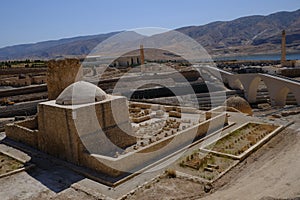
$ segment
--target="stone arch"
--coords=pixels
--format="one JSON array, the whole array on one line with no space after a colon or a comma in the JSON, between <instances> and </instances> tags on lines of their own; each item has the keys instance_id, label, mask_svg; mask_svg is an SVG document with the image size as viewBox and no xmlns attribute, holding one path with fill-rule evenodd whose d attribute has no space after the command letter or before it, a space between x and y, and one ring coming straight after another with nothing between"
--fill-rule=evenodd
<instances>
[{"instance_id":1,"label":"stone arch","mask_svg":"<svg viewBox=\"0 0 300 200\"><path fill-rule=\"evenodd\" d=\"M287 94L286 101L286 105L297 105L296 95L294 93L290 87L289 89L289 93Z\"/></svg>"},{"instance_id":2,"label":"stone arch","mask_svg":"<svg viewBox=\"0 0 300 200\"><path fill-rule=\"evenodd\" d=\"M270 94L269 83L260 76L259 77L260 79L258 84L259 85L255 86L256 91L255 98L255 103L271 103L270 100Z\"/></svg>"},{"instance_id":3,"label":"stone arch","mask_svg":"<svg viewBox=\"0 0 300 200\"><path fill-rule=\"evenodd\" d=\"M294 95L297 105L300 105L300 94L299 85L293 84L289 84L289 86L288 86L290 90L290 92Z\"/></svg>"},{"instance_id":4,"label":"stone arch","mask_svg":"<svg viewBox=\"0 0 300 200\"><path fill-rule=\"evenodd\" d=\"M238 77L234 76L229 76L227 77L226 77L228 84L228 85L231 89L235 89L244 90L244 87L242 83Z\"/></svg>"},{"instance_id":5,"label":"stone arch","mask_svg":"<svg viewBox=\"0 0 300 200\"><path fill-rule=\"evenodd\" d=\"M266 82L262 79L259 74L239 74L238 76L243 86L244 90L244 95L248 102L251 103L256 103L257 101L257 94L260 83L263 81L264 85L265 84L268 91L268 86Z\"/></svg>"},{"instance_id":6,"label":"stone arch","mask_svg":"<svg viewBox=\"0 0 300 200\"><path fill-rule=\"evenodd\" d=\"M286 104L286 102L287 96L290 91L291 90L287 87L285 86L279 89L281 90L278 90L277 95L276 94L274 101L275 99L275 104L278 106L285 106Z\"/></svg>"},{"instance_id":7,"label":"stone arch","mask_svg":"<svg viewBox=\"0 0 300 200\"><path fill-rule=\"evenodd\" d=\"M237 89L244 90L244 87L241 81L239 80L241 79L237 79L234 81L234 85L235 84Z\"/></svg>"},{"instance_id":8,"label":"stone arch","mask_svg":"<svg viewBox=\"0 0 300 200\"><path fill-rule=\"evenodd\" d=\"M245 87L247 88L247 91L245 91L246 97L249 103L255 103L257 98L257 93L259 85L262 80L259 76L255 76L257 77L254 77L250 83L244 86Z\"/></svg>"}]
</instances>

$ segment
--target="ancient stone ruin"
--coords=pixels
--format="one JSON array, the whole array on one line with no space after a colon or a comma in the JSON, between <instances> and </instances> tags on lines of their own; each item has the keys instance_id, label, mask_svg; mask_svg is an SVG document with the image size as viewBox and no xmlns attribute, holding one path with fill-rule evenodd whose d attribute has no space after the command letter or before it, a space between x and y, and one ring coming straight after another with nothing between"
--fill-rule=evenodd
<instances>
[{"instance_id":1,"label":"ancient stone ruin","mask_svg":"<svg viewBox=\"0 0 300 200\"><path fill-rule=\"evenodd\" d=\"M134 173L161 159L170 153L180 149L211 132L219 130L228 123L228 116L224 113L217 113L206 120L204 112L192 108L132 102L128 102L124 96L116 96L107 94L97 86L87 82L77 80L81 75L75 72L81 69L77 60L66 60L64 61L51 61L48 70L48 81L49 101L39 103L37 116L31 119L7 125L5 130L8 138L24 143L49 154L77 165L82 166L112 177L117 177L125 173Z\"/></svg>"}]
</instances>

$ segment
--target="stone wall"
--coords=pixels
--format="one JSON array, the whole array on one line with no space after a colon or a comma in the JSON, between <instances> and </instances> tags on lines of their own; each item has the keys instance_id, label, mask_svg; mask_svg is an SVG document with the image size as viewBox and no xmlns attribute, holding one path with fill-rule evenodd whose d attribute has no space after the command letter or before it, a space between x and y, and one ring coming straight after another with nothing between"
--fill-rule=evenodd
<instances>
[{"instance_id":1,"label":"stone wall","mask_svg":"<svg viewBox=\"0 0 300 200\"><path fill-rule=\"evenodd\" d=\"M224 127L224 125L228 124L228 118L227 113L212 113L211 118L199 124L196 139L197 137L201 137L205 134L209 134L215 131Z\"/></svg>"},{"instance_id":2,"label":"stone wall","mask_svg":"<svg viewBox=\"0 0 300 200\"><path fill-rule=\"evenodd\" d=\"M45 76L34 76L30 79L32 79L31 83L34 84L42 84L47 82L47 77Z\"/></svg>"},{"instance_id":3,"label":"stone wall","mask_svg":"<svg viewBox=\"0 0 300 200\"><path fill-rule=\"evenodd\" d=\"M9 124L5 126L5 132L7 137L16 141L22 142L35 148L37 148L38 133L37 126L37 119L35 118L32 119L23 121L15 123L16 124Z\"/></svg>"},{"instance_id":4,"label":"stone wall","mask_svg":"<svg viewBox=\"0 0 300 200\"><path fill-rule=\"evenodd\" d=\"M294 77L299 77L300 75L300 68L287 68L285 69L281 69L280 74L284 76L293 78Z\"/></svg>"},{"instance_id":5,"label":"stone wall","mask_svg":"<svg viewBox=\"0 0 300 200\"><path fill-rule=\"evenodd\" d=\"M36 130L38 129L38 124L37 117L34 117L34 118L18 122L14 123L17 125L22 126L29 129Z\"/></svg>"},{"instance_id":6,"label":"stone wall","mask_svg":"<svg viewBox=\"0 0 300 200\"><path fill-rule=\"evenodd\" d=\"M135 56L123 56L118 58L114 61L113 61L111 65L115 67L127 67L131 66L140 65L141 63L141 59L139 55Z\"/></svg>"},{"instance_id":7,"label":"stone wall","mask_svg":"<svg viewBox=\"0 0 300 200\"><path fill-rule=\"evenodd\" d=\"M17 77L19 76L13 76L15 77L4 78L0 79L0 85L3 86L12 86L17 87L26 86L34 84L39 84L46 83L46 76L31 76L33 77L27 76L23 78Z\"/></svg>"},{"instance_id":8,"label":"stone wall","mask_svg":"<svg viewBox=\"0 0 300 200\"><path fill-rule=\"evenodd\" d=\"M81 65L80 61L77 59L67 59L63 60L59 60L57 61L53 60L48 62L47 67L48 65L47 74L48 99L51 100L56 99L59 95L66 87L75 82L81 80L82 76L82 72Z\"/></svg>"},{"instance_id":9,"label":"stone wall","mask_svg":"<svg viewBox=\"0 0 300 200\"><path fill-rule=\"evenodd\" d=\"M16 76L17 77L2 78L0 81L0 85L5 86L11 86L18 87L31 85L31 81L32 81L30 77L28 77L20 79L20 78Z\"/></svg>"},{"instance_id":10,"label":"stone wall","mask_svg":"<svg viewBox=\"0 0 300 200\"><path fill-rule=\"evenodd\" d=\"M133 173L171 154L176 151L180 150L188 145L193 143L195 137L202 137L213 132L218 130L224 127L227 122L227 117L225 113L223 113L216 116L211 119L189 128L183 131L174 137L174 135L154 143L150 145L133 152L128 153L124 155L121 155L117 158L108 157L100 155L95 154L89 155L95 159L89 160L90 164L95 168L101 169L101 167L105 166L105 169L110 168L108 171L110 175L115 176L120 175L122 171L127 172Z\"/></svg>"}]
</instances>

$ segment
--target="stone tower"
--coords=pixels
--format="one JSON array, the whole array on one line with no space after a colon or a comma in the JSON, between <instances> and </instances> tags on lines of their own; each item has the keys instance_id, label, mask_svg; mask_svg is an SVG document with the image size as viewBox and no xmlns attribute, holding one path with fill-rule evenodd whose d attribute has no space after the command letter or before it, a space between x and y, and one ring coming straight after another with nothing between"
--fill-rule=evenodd
<instances>
[{"instance_id":1,"label":"stone tower","mask_svg":"<svg viewBox=\"0 0 300 200\"><path fill-rule=\"evenodd\" d=\"M141 72L145 72L144 59L144 52L143 45L140 45L140 52L141 66Z\"/></svg>"},{"instance_id":2,"label":"stone tower","mask_svg":"<svg viewBox=\"0 0 300 200\"><path fill-rule=\"evenodd\" d=\"M282 37L281 52L281 66L284 66L286 62L286 34L284 29L282 32Z\"/></svg>"},{"instance_id":3,"label":"stone tower","mask_svg":"<svg viewBox=\"0 0 300 200\"><path fill-rule=\"evenodd\" d=\"M81 64L79 60L77 59L65 59L63 60L52 60L47 63L47 78L48 98L49 100L53 100L57 98L60 93L67 87L71 84L79 80L81 80L82 76Z\"/></svg>"}]
</instances>

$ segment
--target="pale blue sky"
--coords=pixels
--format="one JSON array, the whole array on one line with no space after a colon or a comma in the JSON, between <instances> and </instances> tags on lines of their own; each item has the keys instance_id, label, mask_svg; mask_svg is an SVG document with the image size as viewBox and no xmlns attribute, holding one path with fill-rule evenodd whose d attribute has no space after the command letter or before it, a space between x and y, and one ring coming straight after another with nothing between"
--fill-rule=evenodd
<instances>
[{"instance_id":1,"label":"pale blue sky","mask_svg":"<svg viewBox=\"0 0 300 200\"><path fill-rule=\"evenodd\" d=\"M0 20L1 24L0 35L0 47L17 44L30 43L76 36L97 34L143 27L159 27L171 29L192 25L201 25L216 21L225 21L248 15L265 15L279 11L293 11L300 8L300 0L294 0L209 0L206 1L200 0L122 0L1 0Z\"/></svg>"}]
</instances>

